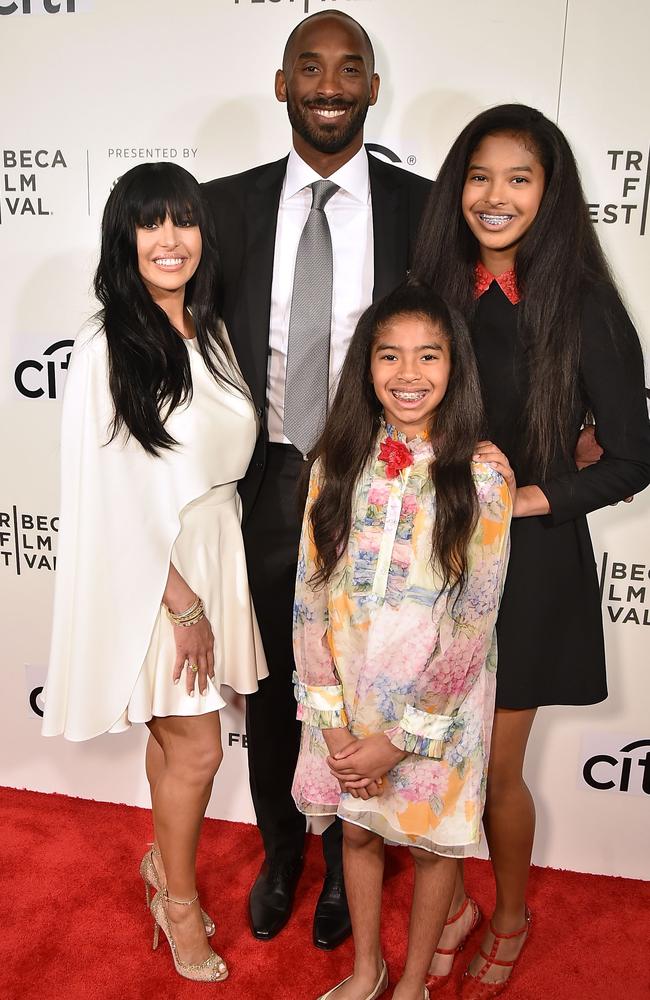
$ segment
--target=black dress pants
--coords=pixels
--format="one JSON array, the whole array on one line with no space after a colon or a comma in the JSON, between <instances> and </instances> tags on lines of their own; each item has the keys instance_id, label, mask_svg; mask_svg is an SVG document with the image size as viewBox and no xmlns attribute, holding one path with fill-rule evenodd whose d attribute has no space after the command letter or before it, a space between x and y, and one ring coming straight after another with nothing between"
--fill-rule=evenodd
<instances>
[{"instance_id":1,"label":"black dress pants","mask_svg":"<svg viewBox=\"0 0 650 1000\"><path fill-rule=\"evenodd\" d=\"M291 445L269 444L263 481L253 507L245 521L244 532L249 581L269 669L269 677L261 681L257 692L247 697L246 719L251 794L267 860L273 862L294 861L302 855L306 824L305 818L297 809L291 795L291 786L298 756L301 726L297 719L292 676L295 668L292 645L293 603L302 514L298 499L298 482L304 471L304 462L299 452ZM323 850L328 871L341 872L342 827L338 818L323 834Z\"/></svg>"}]
</instances>

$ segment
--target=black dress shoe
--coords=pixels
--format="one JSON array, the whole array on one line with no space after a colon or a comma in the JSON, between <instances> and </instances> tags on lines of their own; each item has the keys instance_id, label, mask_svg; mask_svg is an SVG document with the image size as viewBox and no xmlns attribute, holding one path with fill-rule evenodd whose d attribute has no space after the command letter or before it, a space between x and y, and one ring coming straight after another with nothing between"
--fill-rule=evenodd
<instances>
[{"instance_id":1,"label":"black dress shoe","mask_svg":"<svg viewBox=\"0 0 650 1000\"><path fill-rule=\"evenodd\" d=\"M302 868L303 862L301 858L295 861L273 861L264 863L249 894L249 916L252 932L255 937L262 940L270 940L284 927L291 915L296 887Z\"/></svg>"},{"instance_id":2,"label":"black dress shoe","mask_svg":"<svg viewBox=\"0 0 650 1000\"><path fill-rule=\"evenodd\" d=\"M323 887L316 906L313 925L313 942L316 947L325 950L332 950L342 943L351 933L351 925L342 873L328 873L325 878Z\"/></svg>"}]
</instances>

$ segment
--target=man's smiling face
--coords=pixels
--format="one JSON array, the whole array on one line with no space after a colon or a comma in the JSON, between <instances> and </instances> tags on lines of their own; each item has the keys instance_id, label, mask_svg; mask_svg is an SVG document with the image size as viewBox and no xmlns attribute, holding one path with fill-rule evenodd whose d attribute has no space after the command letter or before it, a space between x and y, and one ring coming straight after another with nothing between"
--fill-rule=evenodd
<instances>
[{"instance_id":1,"label":"man's smiling face","mask_svg":"<svg viewBox=\"0 0 650 1000\"><path fill-rule=\"evenodd\" d=\"M310 18L298 29L286 53L283 69L276 75L276 97L287 104L289 118L295 134L309 146L321 153L337 153L352 145L361 145L363 128L368 108L376 102L380 78L373 72L372 54L362 32L353 20L330 14Z\"/></svg>"}]
</instances>

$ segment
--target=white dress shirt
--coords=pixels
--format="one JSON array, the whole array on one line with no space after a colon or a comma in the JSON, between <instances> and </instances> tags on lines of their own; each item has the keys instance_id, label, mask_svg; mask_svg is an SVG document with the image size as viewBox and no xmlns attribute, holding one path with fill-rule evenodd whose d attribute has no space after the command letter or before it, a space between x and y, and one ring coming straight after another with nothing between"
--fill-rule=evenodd
<instances>
[{"instance_id":1,"label":"white dress shirt","mask_svg":"<svg viewBox=\"0 0 650 1000\"><path fill-rule=\"evenodd\" d=\"M333 293L329 375L330 401L351 338L360 315L371 304L374 280L373 228L369 178L368 155L363 147L354 157L328 178L341 188L327 202L325 211L332 238L333 262ZM278 443L291 443L283 431L287 351L294 272L299 239L311 207L312 192L308 185L323 178L292 149L289 155L278 211L271 296L269 351L267 378L268 428L270 441Z\"/></svg>"}]
</instances>

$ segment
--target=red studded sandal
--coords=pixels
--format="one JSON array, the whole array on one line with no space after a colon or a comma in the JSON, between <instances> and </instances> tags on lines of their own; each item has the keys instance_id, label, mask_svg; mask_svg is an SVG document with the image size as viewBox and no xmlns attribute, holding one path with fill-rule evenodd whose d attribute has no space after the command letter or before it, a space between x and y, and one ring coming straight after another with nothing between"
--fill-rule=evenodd
<instances>
[{"instance_id":1,"label":"red studded sandal","mask_svg":"<svg viewBox=\"0 0 650 1000\"><path fill-rule=\"evenodd\" d=\"M453 956L453 960L448 973L444 975L429 974L426 980L426 985L430 992L434 990L448 982L452 971L456 956L465 946L468 940L482 919L481 912L476 902L470 897L466 896L462 905L458 911L445 922L445 927L453 924L462 918L469 905L472 911L472 920L469 928L456 947L452 949L437 948L435 954Z\"/></svg>"},{"instance_id":2,"label":"red studded sandal","mask_svg":"<svg viewBox=\"0 0 650 1000\"><path fill-rule=\"evenodd\" d=\"M461 994L462 1000L485 1000L498 996L504 992L511 980L511 973L505 980L498 982L485 982L484 977L492 967L496 966L513 969L521 956L529 936L532 919L531 911L526 907L525 925L517 931L510 933L497 933L491 921L489 928L494 937L491 951L487 955L481 947L479 953L484 961L476 977L466 970L461 985ZM501 960L496 958L500 941L520 937L525 934L527 935L518 956L512 960Z\"/></svg>"}]
</instances>

